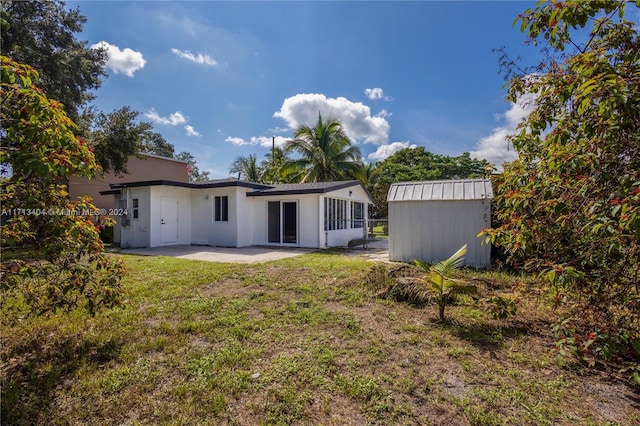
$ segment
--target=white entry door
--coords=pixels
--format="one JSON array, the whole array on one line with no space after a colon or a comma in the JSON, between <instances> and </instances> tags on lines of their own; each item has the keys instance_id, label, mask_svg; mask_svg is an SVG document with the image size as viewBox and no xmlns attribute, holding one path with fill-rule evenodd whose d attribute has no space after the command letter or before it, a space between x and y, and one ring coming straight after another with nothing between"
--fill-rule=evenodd
<instances>
[{"instance_id":1,"label":"white entry door","mask_svg":"<svg viewBox=\"0 0 640 426\"><path fill-rule=\"evenodd\" d=\"M160 231L161 243L174 243L178 241L178 202L176 198L168 197L161 197L160 222Z\"/></svg>"}]
</instances>

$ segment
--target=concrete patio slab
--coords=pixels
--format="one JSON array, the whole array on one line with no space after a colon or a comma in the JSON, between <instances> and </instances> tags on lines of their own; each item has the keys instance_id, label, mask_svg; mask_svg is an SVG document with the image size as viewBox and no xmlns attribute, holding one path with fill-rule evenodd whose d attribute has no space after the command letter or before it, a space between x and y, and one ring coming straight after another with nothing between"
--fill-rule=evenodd
<instances>
[{"instance_id":1,"label":"concrete patio slab","mask_svg":"<svg viewBox=\"0 0 640 426\"><path fill-rule=\"evenodd\" d=\"M389 262L389 258L388 239L381 238L379 239L368 240L366 248L360 246L351 248L345 250L345 254L353 256L359 256L367 258L368 260L375 261Z\"/></svg>"},{"instance_id":2,"label":"concrete patio slab","mask_svg":"<svg viewBox=\"0 0 640 426\"><path fill-rule=\"evenodd\" d=\"M255 246L239 248L227 248L223 247L174 245L153 248L113 249L113 252L124 254L152 256L164 256L196 260L227 263L257 263L289 258L317 251L319 249L290 247L275 247ZM369 241L366 250L361 246L342 250L345 255L356 256L362 256L370 260L379 261L388 261L388 239L379 239Z\"/></svg>"},{"instance_id":3,"label":"concrete patio slab","mask_svg":"<svg viewBox=\"0 0 640 426\"><path fill-rule=\"evenodd\" d=\"M294 248L282 247L255 247L231 248L204 246L194 246L176 245L151 248L121 249L117 251L122 254L157 256L166 256L184 259L201 260L215 262L238 263L256 263L276 260L293 257L316 251L316 249Z\"/></svg>"}]
</instances>

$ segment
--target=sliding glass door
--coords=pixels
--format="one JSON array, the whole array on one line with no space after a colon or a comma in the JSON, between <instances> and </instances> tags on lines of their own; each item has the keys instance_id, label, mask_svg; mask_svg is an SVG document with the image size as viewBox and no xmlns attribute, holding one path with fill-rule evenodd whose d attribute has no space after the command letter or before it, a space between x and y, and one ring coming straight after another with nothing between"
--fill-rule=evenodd
<instances>
[{"instance_id":1,"label":"sliding glass door","mask_svg":"<svg viewBox=\"0 0 640 426\"><path fill-rule=\"evenodd\" d=\"M268 242L276 244L297 244L297 231L298 227L297 212L297 201L280 202L279 201L268 202Z\"/></svg>"}]
</instances>

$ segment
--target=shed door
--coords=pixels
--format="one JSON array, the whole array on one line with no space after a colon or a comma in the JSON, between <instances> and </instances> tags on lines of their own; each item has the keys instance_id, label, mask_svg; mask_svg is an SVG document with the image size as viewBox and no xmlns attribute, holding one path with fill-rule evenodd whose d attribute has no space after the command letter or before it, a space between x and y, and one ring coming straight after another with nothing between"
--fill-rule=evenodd
<instances>
[{"instance_id":1,"label":"shed door","mask_svg":"<svg viewBox=\"0 0 640 426\"><path fill-rule=\"evenodd\" d=\"M160 222L160 229L161 243L172 243L177 242L178 218L178 202L176 198L170 197L161 197Z\"/></svg>"}]
</instances>

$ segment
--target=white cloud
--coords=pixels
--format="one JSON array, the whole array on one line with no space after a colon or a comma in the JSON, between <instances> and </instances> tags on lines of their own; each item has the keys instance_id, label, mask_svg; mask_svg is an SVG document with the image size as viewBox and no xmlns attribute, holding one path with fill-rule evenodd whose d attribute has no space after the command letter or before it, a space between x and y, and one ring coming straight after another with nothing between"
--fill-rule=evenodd
<instances>
[{"instance_id":1,"label":"white cloud","mask_svg":"<svg viewBox=\"0 0 640 426\"><path fill-rule=\"evenodd\" d=\"M376 113L376 117L383 117L383 118L392 116L393 114L384 109L382 109L377 115Z\"/></svg>"},{"instance_id":2,"label":"white cloud","mask_svg":"<svg viewBox=\"0 0 640 426\"><path fill-rule=\"evenodd\" d=\"M184 126L184 127L188 136L192 136L197 137L202 135L191 126L189 125Z\"/></svg>"},{"instance_id":3,"label":"white cloud","mask_svg":"<svg viewBox=\"0 0 640 426\"><path fill-rule=\"evenodd\" d=\"M369 99L373 100L377 99L382 98L383 94L383 90L380 88L374 88L372 89L368 88L364 90L366 95Z\"/></svg>"},{"instance_id":4,"label":"white cloud","mask_svg":"<svg viewBox=\"0 0 640 426\"><path fill-rule=\"evenodd\" d=\"M212 66L215 66L219 63L209 56L209 55L198 53L197 56L193 54L189 51L182 51L178 49L173 48L171 51L176 55L181 58L200 64Z\"/></svg>"},{"instance_id":5,"label":"white cloud","mask_svg":"<svg viewBox=\"0 0 640 426\"><path fill-rule=\"evenodd\" d=\"M475 150L470 152L471 157L484 159L498 166L502 165L503 163L512 161L517 158L517 154L506 137L513 134L516 128L521 121L528 117L534 106L534 95L527 95L522 97L515 103L503 114L499 114L499 119L504 119L505 123L501 126L494 128L490 135L480 139Z\"/></svg>"},{"instance_id":6,"label":"white cloud","mask_svg":"<svg viewBox=\"0 0 640 426\"><path fill-rule=\"evenodd\" d=\"M249 145L250 143L246 141L242 138L238 137L227 137L226 139L225 137L225 142L228 142L233 144L234 145L238 146Z\"/></svg>"},{"instance_id":7,"label":"white cloud","mask_svg":"<svg viewBox=\"0 0 640 426\"><path fill-rule=\"evenodd\" d=\"M129 48L122 50L117 46L102 41L91 46L92 49L96 49L101 48L105 50L107 54L106 66L116 74L124 74L129 77L133 77L135 72L143 68L146 62L141 52L137 52Z\"/></svg>"},{"instance_id":8,"label":"white cloud","mask_svg":"<svg viewBox=\"0 0 640 426\"><path fill-rule=\"evenodd\" d=\"M381 161L387 158L397 152L401 150L407 148L414 149L418 146L415 144L411 144L407 141L408 142L394 142L390 144L380 145L375 152L368 155L368 159L377 161Z\"/></svg>"},{"instance_id":9,"label":"white cloud","mask_svg":"<svg viewBox=\"0 0 640 426\"><path fill-rule=\"evenodd\" d=\"M523 120L527 118L533 109L535 98L533 95L528 95L520 98L516 103L512 104L508 111L504 112L504 118L506 118L508 126L514 129Z\"/></svg>"},{"instance_id":10,"label":"white cloud","mask_svg":"<svg viewBox=\"0 0 640 426\"><path fill-rule=\"evenodd\" d=\"M267 129L271 132L276 133L285 133L290 132L290 129L285 127L277 127L269 129Z\"/></svg>"},{"instance_id":11,"label":"white cloud","mask_svg":"<svg viewBox=\"0 0 640 426\"><path fill-rule=\"evenodd\" d=\"M324 119L335 118L341 122L348 137L355 141L361 141L367 143L383 144L388 143L389 124L384 117L371 115L371 111L369 107L359 102L353 102L343 97L329 98L322 94L297 94L284 100L280 110L274 113L273 117L282 118L292 130L303 124L313 126L317 121L320 112Z\"/></svg>"},{"instance_id":12,"label":"white cloud","mask_svg":"<svg viewBox=\"0 0 640 426\"><path fill-rule=\"evenodd\" d=\"M481 139L474 150L470 152L471 157L476 158L485 159L491 163L499 166L504 163L512 161L517 158L517 154L505 137L512 133L512 130L504 127L499 127L494 130L492 134Z\"/></svg>"},{"instance_id":13,"label":"white cloud","mask_svg":"<svg viewBox=\"0 0 640 426\"><path fill-rule=\"evenodd\" d=\"M249 145L256 146L260 146L266 148L272 148L272 137L264 136L253 136L248 140L238 137L228 137L224 140L237 146ZM282 149L285 145L288 139L280 136L275 136L275 146Z\"/></svg>"},{"instance_id":14,"label":"white cloud","mask_svg":"<svg viewBox=\"0 0 640 426\"><path fill-rule=\"evenodd\" d=\"M394 99L393 98L389 96L385 96L382 88L366 88L365 90L365 94L370 100L382 99L386 101L390 101Z\"/></svg>"},{"instance_id":15,"label":"white cloud","mask_svg":"<svg viewBox=\"0 0 640 426\"><path fill-rule=\"evenodd\" d=\"M154 122L158 124L175 126L177 125L186 123L186 118L178 111L169 115L169 117L163 117L158 114L154 109L152 109L143 115L148 118Z\"/></svg>"},{"instance_id":16,"label":"white cloud","mask_svg":"<svg viewBox=\"0 0 640 426\"><path fill-rule=\"evenodd\" d=\"M264 136L260 136L251 138L252 144L257 144L263 147L268 148L272 148L272 137ZM275 146L279 148L284 148L285 144L290 139L280 136L275 136Z\"/></svg>"}]
</instances>

